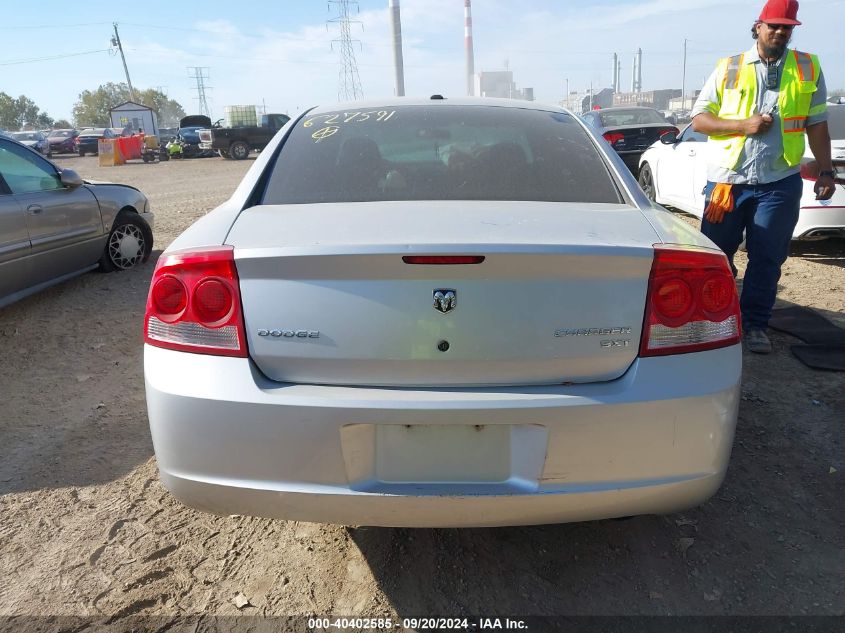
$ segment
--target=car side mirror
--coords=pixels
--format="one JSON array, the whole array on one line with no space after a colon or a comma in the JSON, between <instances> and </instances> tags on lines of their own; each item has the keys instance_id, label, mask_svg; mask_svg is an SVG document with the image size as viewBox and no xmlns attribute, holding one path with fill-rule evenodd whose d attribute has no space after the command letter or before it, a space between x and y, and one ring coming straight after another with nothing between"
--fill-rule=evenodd
<instances>
[{"instance_id":1,"label":"car side mirror","mask_svg":"<svg viewBox=\"0 0 845 633\"><path fill-rule=\"evenodd\" d=\"M678 135L675 131L671 131L662 135L660 138L661 143L669 145L677 144L678 140Z\"/></svg>"},{"instance_id":2,"label":"car side mirror","mask_svg":"<svg viewBox=\"0 0 845 633\"><path fill-rule=\"evenodd\" d=\"M82 185L83 181L76 171L69 169L63 169L60 173L60 179L63 186L70 188L76 188Z\"/></svg>"}]
</instances>

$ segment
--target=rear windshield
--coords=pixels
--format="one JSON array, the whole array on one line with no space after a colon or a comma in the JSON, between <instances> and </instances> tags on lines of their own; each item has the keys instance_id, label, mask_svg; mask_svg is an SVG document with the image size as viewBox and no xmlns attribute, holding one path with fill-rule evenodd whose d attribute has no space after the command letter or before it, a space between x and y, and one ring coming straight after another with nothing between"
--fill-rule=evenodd
<instances>
[{"instance_id":1,"label":"rear windshield","mask_svg":"<svg viewBox=\"0 0 845 633\"><path fill-rule=\"evenodd\" d=\"M61 137L69 137L72 135L72 131L66 130L57 130L59 131L54 131L50 133L50 137L56 138Z\"/></svg>"},{"instance_id":2,"label":"rear windshield","mask_svg":"<svg viewBox=\"0 0 845 633\"><path fill-rule=\"evenodd\" d=\"M599 113L603 127L610 127L630 125L661 124L667 124L666 120L658 111L649 109L628 109L608 111Z\"/></svg>"},{"instance_id":3,"label":"rear windshield","mask_svg":"<svg viewBox=\"0 0 845 633\"><path fill-rule=\"evenodd\" d=\"M486 106L404 106L370 110L334 112L308 116L296 123L275 162L263 199L263 204L291 204L386 200L490 200L621 203L620 195L601 155L579 123L569 114L517 108Z\"/></svg>"},{"instance_id":4,"label":"rear windshield","mask_svg":"<svg viewBox=\"0 0 845 633\"><path fill-rule=\"evenodd\" d=\"M19 140L37 140L41 137L36 133L14 133L13 135L14 139Z\"/></svg>"}]
</instances>

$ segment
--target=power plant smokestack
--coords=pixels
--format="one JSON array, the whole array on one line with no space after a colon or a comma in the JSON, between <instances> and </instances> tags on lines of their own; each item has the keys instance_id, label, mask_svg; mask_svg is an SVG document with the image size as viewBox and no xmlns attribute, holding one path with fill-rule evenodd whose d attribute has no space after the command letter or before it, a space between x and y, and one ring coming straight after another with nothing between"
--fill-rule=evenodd
<instances>
[{"instance_id":1,"label":"power plant smokestack","mask_svg":"<svg viewBox=\"0 0 845 633\"><path fill-rule=\"evenodd\" d=\"M395 83L395 96L405 96L403 59L400 12L400 0L388 0L388 3L391 15L392 30L394 49Z\"/></svg>"},{"instance_id":2,"label":"power plant smokestack","mask_svg":"<svg viewBox=\"0 0 845 633\"><path fill-rule=\"evenodd\" d=\"M612 91L615 93L619 91L619 87L618 82L619 79L618 74L618 56L616 52L613 55L612 84Z\"/></svg>"},{"instance_id":3,"label":"power plant smokestack","mask_svg":"<svg viewBox=\"0 0 845 633\"><path fill-rule=\"evenodd\" d=\"M637 79L636 92L642 92L642 52L641 48L638 48L637 55Z\"/></svg>"},{"instance_id":4,"label":"power plant smokestack","mask_svg":"<svg viewBox=\"0 0 845 633\"><path fill-rule=\"evenodd\" d=\"M631 83L631 92L633 93L637 92L637 87L636 89L637 81L637 64L638 62L636 54L633 60L632 68Z\"/></svg>"},{"instance_id":5,"label":"power plant smokestack","mask_svg":"<svg viewBox=\"0 0 845 633\"><path fill-rule=\"evenodd\" d=\"M465 0L465 43L466 65L467 95L472 97L474 93L474 65L473 48L472 29L471 6L470 0Z\"/></svg>"}]
</instances>

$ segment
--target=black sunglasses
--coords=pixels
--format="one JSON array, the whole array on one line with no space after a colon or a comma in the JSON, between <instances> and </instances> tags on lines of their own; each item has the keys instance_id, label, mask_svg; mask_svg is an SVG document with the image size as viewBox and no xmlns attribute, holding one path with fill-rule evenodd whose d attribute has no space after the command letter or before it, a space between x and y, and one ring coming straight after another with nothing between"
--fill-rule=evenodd
<instances>
[{"instance_id":1,"label":"black sunglasses","mask_svg":"<svg viewBox=\"0 0 845 633\"><path fill-rule=\"evenodd\" d=\"M771 30L775 31L780 29L784 30L788 32L793 30L794 25L782 24L773 24L765 23L767 27Z\"/></svg>"}]
</instances>

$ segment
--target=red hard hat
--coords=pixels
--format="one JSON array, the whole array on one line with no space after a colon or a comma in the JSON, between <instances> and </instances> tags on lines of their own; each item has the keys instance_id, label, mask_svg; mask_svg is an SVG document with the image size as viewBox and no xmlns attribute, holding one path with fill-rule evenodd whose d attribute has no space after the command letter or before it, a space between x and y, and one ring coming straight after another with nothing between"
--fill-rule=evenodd
<instances>
[{"instance_id":1,"label":"red hard hat","mask_svg":"<svg viewBox=\"0 0 845 633\"><path fill-rule=\"evenodd\" d=\"M769 0L763 8L758 21L770 24L799 25L802 23L796 19L799 5L798 0Z\"/></svg>"}]
</instances>

